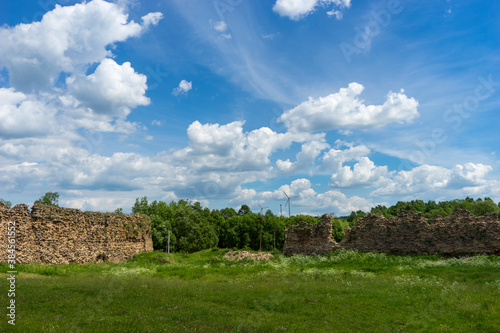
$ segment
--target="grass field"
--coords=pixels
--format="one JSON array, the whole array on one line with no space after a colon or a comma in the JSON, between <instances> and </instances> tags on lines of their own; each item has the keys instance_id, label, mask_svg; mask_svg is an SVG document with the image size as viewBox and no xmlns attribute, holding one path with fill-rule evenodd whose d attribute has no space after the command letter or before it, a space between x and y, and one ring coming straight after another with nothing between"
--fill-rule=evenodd
<instances>
[{"instance_id":1,"label":"grass field","mask_svg":"<svg viewBox=\"0 0 500 333\"><path fill-rule=\"evenodd\" d=\"M191 254L144 253L125 263L50 265L30 264L18 265L16 300L16 329L8 325L6 315L0 324L1 331L34 332L500 332L500 257L472 256L458 258L441 258L437 256L396 256L348 251L340 251L327 256L305 256L285 257L280 255L268 261L256 262L248 260L234 262L224 259L223 254L228 250L210 250ZM7 282L1 300L7 306ZM5 264L0 264L0 272L9 271ZM2 273L4 282L8 274Z\"/></svg>"}]
</instances>

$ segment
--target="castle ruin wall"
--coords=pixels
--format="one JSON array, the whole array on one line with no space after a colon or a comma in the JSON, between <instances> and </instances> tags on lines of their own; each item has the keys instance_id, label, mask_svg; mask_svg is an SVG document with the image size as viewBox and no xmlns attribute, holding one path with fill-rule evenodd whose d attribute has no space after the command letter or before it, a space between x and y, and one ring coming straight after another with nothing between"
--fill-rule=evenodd
<instances>
[{"instance_id":1,"label":"castle ruin wall","mask_svg":"<svg viewBox=\"0 0 500 333\"><path fill-rule=\"evenodd\" d=\"M65 263L82 263L106 261L115 262L124 262L140 252L153 251L149 216L138 214L131 215L114 213L84 212L74 209L35 204L30 211L26 204L19 204L12 208L0 204L0 262L6 262L8 258L8 227L15 223L15 247L16 263L29 263L33 262L54 264Z\"/></svg>"},{"instance_id":2,"label":"castle ruin wall","mask_svg":"<svg viewBox=\"0 0 500 333\"><path fill-rule=\"evenodd\" d=\"M496 214L491 214L483 216L476 216L465 210L457 209L450 215L446 217L439 217L427 220L422 214L409 211L392 218L386 218L377 214L370 214L358 220L351 230L347 229L345 237L340 244L343 248L368 252L377 252L397 254L439 254L452 255L470 253L476 253L500 255L500 222Z\"/></svg>"},{"instance_id":3,"label":"castle ruin wall","mask_svg":"<svg viewBox=\"0 0 500 333\"><path fill-rule=\"evenodd\" d=\"M313 254L325 254L335 251L339 246L332 236L332 225L331 218L326 214L324 214L319 222L315 225L302 221L297 225L290 226L285 232L285 242L283 252L285 255L304 254L310 255Z\"/></svg>"}]
</instances>

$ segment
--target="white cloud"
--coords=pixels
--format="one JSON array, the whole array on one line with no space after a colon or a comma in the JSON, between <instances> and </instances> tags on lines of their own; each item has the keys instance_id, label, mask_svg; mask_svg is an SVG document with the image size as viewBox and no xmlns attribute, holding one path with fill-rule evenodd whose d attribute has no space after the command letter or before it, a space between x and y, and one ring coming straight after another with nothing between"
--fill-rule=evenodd
<instances>
[{"instance_id":1,"label":"white cloud","mask_svg":"<svg viewBox=\"0 0 500 333\"><path fill-rule=\"evenodd\" d=\"M335 213L342 214L347 214L352 211L356 211L360 210L365 211L370 211L371 208L379 204L386 204L384 203L372 203L370 200L357 196L348 197L344 194L339 191L335 190L331 190L321 194L318 194L314 201L310 203L315 205L318 210L322 208L325 212L331 210Z\"/></svg>"},{"instance_id":2,"label":"white cloud","mask_svg":"<svg viewBox=\"0 0 500 333\"><path fill-rule=\"evenodd\" d=\"M219 22L215 22L213 26L213 29L219 32L225 32L227 29L227 24L223 21L217 21Z\"/></svg>"},{"instance_id":3,"label":"white cloud","mask_svg":"<svg viewBox=\"0 0 500 333\"><path fill-rule=\"evenodd\" d=\"M128 61L119 66L113 59L104 59L98 66L93 74L86 76L74 76L70 77L66 80L69 91L80 103L83 106L91 108L94 112L110 114L117 111L122 117L130 114L130 109L142 105L147 105L151 102L145 95L147 88L147 76L136 73Z\"/></svg>"},{"instance_id":4,"label":"white cloud","mask_svg":"<svg viewBox=\"0 0 500 333\"><path fill-rule=\"evenodd\" d=\"M226 32L228 29L228 27L225 21L218 21L214 22L213 20L209 20L209 24L210 24L212 29L215 31L219 32L221 37L222 37L225 39L231 39L232 37L232 35L231 34Z\"/></svg>"},{"instance_id":5,"label":"white cloud","mask_svg":"<svg viewBox=\"0 0 500 333\"><path fill-rule=\"evenodd\" d=\"M488 165L469 163L462 165L457 165L451 170L450 185L456 187L475 186L482 185L486 183L485 176L494 169Z\"/></svg>"},{"instance_id":6,"label":"white cloud","mask_svg":"<svg viewBox=\"0 0 500 333\"><path fill-rule=\"evenodd\" d=\"M324 136L319 140L315 140L304 143L303 142L301 150L296 156L296 161L292 163L289 159L285 161L278 159L276 163L277 167L281 170L289 173L296 172L299 170L303 170L308 167L313 165L316 159L320 154L322 150L329 148L329 145L325 141Z\"/></svg>"},{"instance_id":7,"label":"white cloud","mask_svg":"<svg viewBox=\"0 0 500 333\"><path fill-rule=\"evenodd\" d=\"M265 200L287 200L285 193L290 197L294 197L294 196L303 198L308 197L317 193L311 188L311 183L308 179L304 178L293 180L290 185L283 185L274 191L264 191L258 194Z\"/></svg>"},{"instance_id":8,"label":"white cloud","mask_svg":"<svg viewBox=\"0 0 500 333\"><path fill-rule=\"evenodd\" d=\"M47 135L55 131L57 126L54 118L57 111L48 107L45 102L36 99L32 97L16 91L12 88L0 88L0 138L4 138L35 137Z\"/></svg>"},{"instance_id":9,"label":"white cloud","mask_svg":"<svg viewBox=\"0 0 500 333\"><path fill-rule=\"evenodd\" d=\"M371 153L370 149L363 145L357 146L351 146L347 149L342 150L338 149L331 149L323 155L320 170L327 171L338 172L341 168L343 163L354 160L354 161L358 161L362 158ZM343 143L337 139L337 148L340 148L339 145L349 143Z\"/></svg>"},{"instance_id":10,"label":"white cloud","mask_svg":"<svg viewBox=\"0 0 500 333\"><path fill-rule=\"evenodd\" d=\"M172 94L176 96L180 94L185 94L192 89L192 82L189 82L185 80L181 80L178 87L174 88Z\"/></svg>"},{"instance_id":11,"label":"white cloud","mask_svg":"<svg viewBox=\"0 0 500 333\"><path fill-rule=\"evenodd\" d=\"M286 16L293 20L299 20L315 11L318 6L322 6L325 7L332 4L338 8L339 10L332 10L326 13L330 16L335 14L338 20L342 17L340 10L350 7L350 0L277 0L273 8L273 10L281 16Z\"/></svg>"},{"instance_id":12,"label":"white cloud","mask_svg":"<svg viewBox=\"0 0 500 333\"><path fill-rule=\"evenodd\" d=\"M288 148L293 142L301 142L319 140L324 136L318 134L314 135L291 133L277 133L266 127L260 128L247 133L243 131L244 122L236 121L225 125L213 124L205 124L195 121L189 126L187 133L189 140L189 146L175 152L173 156L179 165L188 165L194 169L237 171L255 171L270 172L272 168L269 156L278 149Z\"/></svg>"},{"instance_id":13,"label":"white cloud","mask_svg":"<svg viewBox=\"0 0 500 333\"><path fill-rule=\"evenodd\" d=\"M149 13L141 18L143 22L143 27L148 27L153 25L153 26L157 25L162 18L163 18L163 14L159 12L155 12L153 13Z\"/></svg>"},{"instance_id":14,"label":"white cloud","mask_svg":"<svg viewBox=\"0 0 500 333\"><path fill-rule=\"evenodd\" d=\"M160 120L155 119L155 120L152 121L151 125L158 126L162 126L164 122Z\"/></svg>"},{"instance_id":15,"label":"white cloud","mask_svg":"<svg viewBox=\"0 0 500 333\"><path fill-rule=\"evenodd\" d=\"M320 214L324 213L333 212L343 214L359 210L368 211L379 203L373 203L367 199L362 198L358 196L349 197L337 190L330 190L323 193L318 193L313 189L310 180L303 178L292 181L290 185L284 185L274 191L265 191L258 194L263 200L282 200L286 203L287 198L283 192L285 192L291 197L297 196L292 201L292 214L294 209L306 209Z\"/></svg>"},{"instance_id":16,"label":"white cloud","mask_svg":"<svg viewBox=\"0 0 500 333\"><path fill-rule=\"evenodd\" d=\"M87 64L100 61L104 58L113 55L107 46L141 34L149 25L156 24L161 17L161 13L151 13L143 17L143 25L128 20L128 16L123 8L115 4L100 0L94 0L90 2L63 7L56 5L55 9L45 14L40 22L0 28L0 65L8 68L11 86L22 91L29 91L43 87L49 88L61 72L82 72Z\"/></svg>"},{"instance_id":17,"label":"white cloud","mask_svg":"<svg viewBox=\"0 0 500 333\"><path fill-rule=\"evenodd\" d=\"M342 19L343 15L344 14L340 11L336 10L330 10L332 11L328 11L327 14L328 16L332 16L336 18L338 20Z\"/></svg>"},{"instance_id":18,"label":"white cloud","mask_svg":"<svg viewBox=\"0 0 500 333\"><path fill-rule=\"evenodd\" d=\"M372 195L391 195L402 194L406 195L418 193L424 193L428 194L438 191L442 194L446 191L453 191L457 189L464 189L470 187L477 187L486 185L487 181L484 177L492 170L491 166L481 164L467 163L464 165L456 165L453 169L449 169L439 166L423 165L415 168L409 171L400 171L395 174L393 178L389 180L385 186L379 188L372 192Z\"/></svg>"},{"instance_id":19,"label":"white cloud","mask_svg":"<svg viewBox=\"0 0 500 333\"><path fill-rule=\"evenodd\" d=\"M308 101L304 102L282 114L278 120L285 123L286 127L292 131L306 131L310 132L319 131L326 131L334 129L365 129L382 127L394 122L399 123L408 123L420 115L417 110L418 102L413 98L408 98L403 92L403 90L399 93L388 92L387 99L383 105L365 105L358 97L364 89L363 85L356 83L350 83L347 88L341 88L339 92L323 97L316 99L310 97Z\"/></svg>"},{"instance_id":20,"label":"white cloud","mask_svg":"<svg viewBox=\"0 0 500 333\"><path fill-rule=\"evenodd\" d=\"M360 187L372 187L380 185L382 183L387 182L387 178L388 170L387 166L377 166L367 157L361 157L358 163L356 163L352 169L348 166L344 166L337 172L332 175L330 185L336 187L347 187L351 188Z\"/></svg>"},{"instance_id":21,"label":"white cloud","mask_svg":"<svg viewBox=\"0 0 500 333\"><path fill-rule=\"evenodd\" d=\"M126 196L120 197L115 197L111 198L107 195L102 196L100 195L96 196L95 192L93 197L82 197L78 198L61 200L61 204L65 207L69 207L79 209L83 211L106 211L113 212L117 208L123 208L125 213L131 208L136 200Z\"/></svg>"},{"instance_id":22,"label":"white cloud","mask_svg":"<svg viewBox=\"0 0 500 333\"><path fill-rule=\"evenodd\" d=\"M233 199L229 200L230 203L235 204L233 203L240 204L246 204L250 203L257 194L257 193L258 192L253 189L245 189L240 187L239 185L233 194Z\"/></svg>"}]
</instances>

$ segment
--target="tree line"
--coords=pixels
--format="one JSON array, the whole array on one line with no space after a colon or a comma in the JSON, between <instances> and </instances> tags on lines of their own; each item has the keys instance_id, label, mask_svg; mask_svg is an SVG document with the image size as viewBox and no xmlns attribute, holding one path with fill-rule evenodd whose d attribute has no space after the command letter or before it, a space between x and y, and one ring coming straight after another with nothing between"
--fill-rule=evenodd
<instances>
[{"instance_id":1,"label":"tree line","mask_svg":"<svg viewBox=\"0 0 500 333\"><path fill-rule=\"evenodd\" d=\"M156 201L148 202L147 197L137 199L132 209L132 213L140 213L148 215L151 221L151 231L154 249L163 250L167 249L168 231L170 231L170 251L178 251L193 252L213 247L261 250L269 251L275 248L283 249L285 228L303 221L314 224L320 221L318 217L303 215L287 217L274 215L270 209L265 214L253 213L247 205L242 205L238 211L232 208L216 209L203 208L199 202L193 202L185 200L173 201L168 204L162 201ZM344 226L337 221L334 236L343 230Z\"/></svg>"},{"instance_id":2,"label":"tree line","mask_svg":"<svg viewBox=\"0 0 500 333\"><path fill-rule=\"evenodd\" d=\"M371 209L369 213L374 213L382 215L385 217L393 217L405 211L411 211L423 213L426 218L434 218L438 216L446 217L447 216L457 209L464 209L469 211L476 216L480 216L488 214L496 213L500 219L500 203L495 203L491 198L487 197L483 199L479 198L475 200L472 198L468 197L464 199L457 199L449 201L442 201L438 203L430 199L427 203L421 200L414 200L406 202L398 201L396 204L389 207L379 205ZM341 217L350 223L355 222L360 218L368 214L360 210L355 212L353 211L350 215Z\"/></svg>"},{"instance_id":3,"label":"tree line","mask_svg":"<svg viewBox=\"0 0 500 333\"><path fill-rule=\"evenodd\" d=\"M299 215L288 217L274 215L270 209L264 214L252 212L248 205L244 205L237 211L232 208L216 209L212 210L202 207L200 203L185 200L173 201L169 204L159 201L148 202L147 197L137 198L131 212L145 214L150 217L154 249L163 250L167 247L168 233L170 229L170 247L172 251L179 251L192 252L213 247L261 250L269 251L275 248L282 250L285 237L285 228L303 221L313 224L318 222L320 217L304 215ZM495 213L500 217L500 203L496 204L492 199L488 198L474 200L470 197L437 203L431 200L426 203L421 200L414 200L407 202L400 201L389 207L379 205L371 209L369 213L375 213L388 217L393 217L405 211L422 212L426 218L434 218L439 215L444 217L449 215L456 209L466 209L475 215L482 215ZM359 211L353 212L348 216L337 217L332 214L333 229L332 233L335 240L339 242L344 236L344 230L347 226L352 227L360 217L366 216L367 212Z\"/></svg>"}]
</instances>

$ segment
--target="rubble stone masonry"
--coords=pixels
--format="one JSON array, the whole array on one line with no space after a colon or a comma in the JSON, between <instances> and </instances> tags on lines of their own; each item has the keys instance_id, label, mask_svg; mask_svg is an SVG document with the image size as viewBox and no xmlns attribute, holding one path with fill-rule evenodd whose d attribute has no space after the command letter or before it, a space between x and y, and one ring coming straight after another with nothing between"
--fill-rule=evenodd
<instances>
[{"instance_id":1,"label":"rubble stone masonry","mask_svg":"<svg viewBox=\"0 0 500 333\"><path fill-rule=\"evenodd\" d=\"M369 252L377 252L397 254L445 254L449 255L471 253L476 253L500 255L500 222L496 214L491 214L483 216L476 216L465 210L457 209L450 215L446 217L439 217L427 220L421 213L407 212L403 213L393 218L386 218L377 214L370 214L358 220L351 230L346 229L346 235L340 244L343 248Z\"/></svg>"},{"instance_id":2,"label":"rubble stone masonry","mask_svg":"<svg viewBox=\"0 0 500 333\"><path fill-rule=\"evenodd\" d=\"M330 217L326 214L324 214L319 222L313 225L303 221L286 229L285 234L285 242L283 252L285 255L304 254L325 254L335 251L339 246L337 242L333 239L332 232L332 223Z\"/></svg>"},{"instance_id":3,"label":"rubble stone masonry","mask_svg":"<svg viewBox=\"0 0 500 333\"><path fill-rule=\"evenodd\" d=\"M29 263L33 262L54 264L65 263L81 263L106 261L115 262L121 262L129 259L139 252L154 251L150 231L150 221L148 216L137 214L131 215L111 213L83 212L77 209L73 209L35 204L30 212L26 204L19 204L12 208L0 204L0 262L7 262L7 228L8 222L15 222L16 234L15 241L16 249L16 263Z\"/></svg>"}]
</instances>

